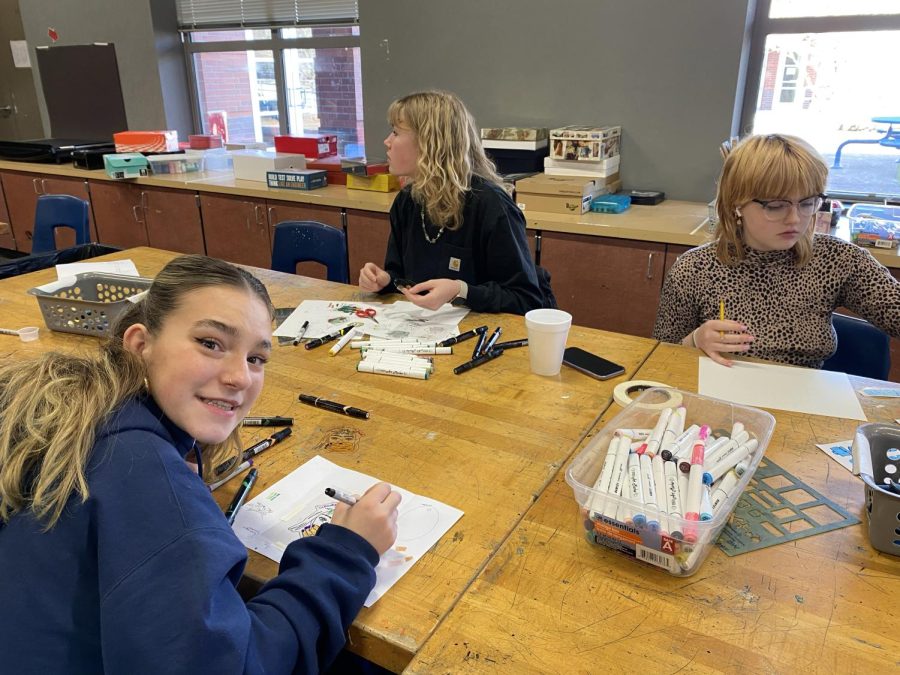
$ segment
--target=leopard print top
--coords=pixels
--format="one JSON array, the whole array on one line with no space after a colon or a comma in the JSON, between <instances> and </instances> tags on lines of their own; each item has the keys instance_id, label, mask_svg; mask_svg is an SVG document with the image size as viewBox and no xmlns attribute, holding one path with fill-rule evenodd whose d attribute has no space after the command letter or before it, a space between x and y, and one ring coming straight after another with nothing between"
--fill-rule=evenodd
<instances>
[{"instance_id":1,"label":"leopard print top","mask_svg":"<svg viewBox=\"0 0 900 675\"><path fill-rule=\"evenodd\" d=\"M724 300L726 318L742 322L756 338L747 354L776 362L818 368L836 351L836 337L830 322L831 314L837 307L846 307L893 336L900 337L900 282L865 249L829 235L815 235L811 261L801 269L794 265L792 251L758 251L747 247L745 260L733 267L722 265L715 256L715 242L691 249L678 258L665 279L653 335L657 340L678 343L705 321L719 318L719 300Z\"/></svg>"}]
</instances>

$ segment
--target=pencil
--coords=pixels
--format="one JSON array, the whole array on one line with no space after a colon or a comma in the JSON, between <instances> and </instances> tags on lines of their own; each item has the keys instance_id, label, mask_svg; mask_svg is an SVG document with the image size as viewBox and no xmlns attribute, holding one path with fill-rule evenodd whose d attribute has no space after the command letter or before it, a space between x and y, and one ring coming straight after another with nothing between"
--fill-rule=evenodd
<instances>
[{"instance_id":1,"label":"pencil","mask_svg":"<svg viewBox=\"0 0 900 675\"><path fill-rule=\"evenodd\" d=\"M720 298L719 307L719 320L721 321L725 320L725 309L724 300ZM720 331L720 338L724 338L724 331Z\"/></svg>"}]
</instances>

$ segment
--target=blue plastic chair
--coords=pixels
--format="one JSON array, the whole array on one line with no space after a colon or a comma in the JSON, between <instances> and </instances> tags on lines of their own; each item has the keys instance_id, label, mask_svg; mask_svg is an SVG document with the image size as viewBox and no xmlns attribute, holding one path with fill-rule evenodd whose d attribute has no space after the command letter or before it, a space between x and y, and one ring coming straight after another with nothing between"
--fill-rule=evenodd
<instances>
[{"instance_id":1,"label":"blue plastic chair","mask_svg":"<svg viewBox=\"0 0 900 675\"><path fill-rule=\"evenodd\" d=\"M295 274L297 262L313 261L323 264L327 269L327 279L334 282L349 283L349 269L346 236L342 230L314 221L285 221L275 225L272 259L272 270Z\"/></svg>"},{"instance_id":2,"label":"blue plastic chair","mask_svg":"<svg viewBox=\"0 0 900 675\"><path fill-rule=\"evenodd\" d=\"M854 375L887 381L891 369L890 354L890 337L885 333L865 320L836 313L832 315L832 323L836 332L838 341L836 353L822 364L824 370L843 372Z\"/></svg>"},{"instance_id":3,"label":"blue plastic chair","mask_svg":"<svg viewBox=\"0 0 900 675\"><path fill-rule=\"evenodd\" d=\"M55 242L55 230L60 227L67 227L74 230L76 238L76 245L88 244L91 240L89 222L89 207L87 202L77 197L66 195L40 195L37 202L32 240L32 253L43 253L57 250Z\"/></svg>"}]
</instances>

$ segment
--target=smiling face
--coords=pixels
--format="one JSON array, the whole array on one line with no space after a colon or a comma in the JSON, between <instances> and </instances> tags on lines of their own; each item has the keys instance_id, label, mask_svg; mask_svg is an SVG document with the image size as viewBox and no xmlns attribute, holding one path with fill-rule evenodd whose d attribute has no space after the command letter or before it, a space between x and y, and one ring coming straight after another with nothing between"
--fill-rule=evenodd
<instances>
[{"instance_id":1,"label":"smiling face","mask_svg":"<svg viewBox=\"0 0 900 675\"><path fill-rule=\"evenodd\" d=\"M816 198L795 193L784 198L785 200L793 203L783 214L779 213L777 219L771 220L765 206L754 201L749 202L742 207L741 212L743 223L743 241L751 248L761 251L788 250L806 235L813 222L814 215L804 216L796 205L801 201ZM772 202L769 211L773 211L778 202Z\"/></svg>"},{"instance_id":2,"label":"smiling face","mask_svg":"<svg viewBox=\"0 0 900 675\"><path fill-rule=\"evenodd\" d=\"M168 418L202 444L212 444L224 441L248 412L259 394L263 384L265 364L271 351L271 320L266 305L248 290L230 286L207 286L186 293L175 310L168 314L157 333L153 334L142 324L134 324L127 329L123 337L125 347L142 358L146 366L151 395Z\"/></svg>"},{"instance_id":3,"label":"smiling face","mask_svg":"<svg viewBox=\"0 0 900 675\"><path fill-rule=\"evenodd\" d=\"M416 134L404 122L400 121L392 126L392 130L384 141L390 166L390 173L395 175L402 176L414 177L417 169L418 151Z\"/></svg>"}]
</instances>

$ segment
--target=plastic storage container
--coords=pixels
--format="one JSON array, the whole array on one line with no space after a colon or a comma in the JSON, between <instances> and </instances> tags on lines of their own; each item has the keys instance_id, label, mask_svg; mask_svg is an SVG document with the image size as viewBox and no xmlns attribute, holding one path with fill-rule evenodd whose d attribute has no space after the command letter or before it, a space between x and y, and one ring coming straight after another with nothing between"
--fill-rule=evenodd
<instances>
[{"instance_id":1,"label":"plastic storage container","mask_svg":"<svg viewBox=\"0 0 900 675\"><path fill-rule=\"evenodd\" d=\"M130 297L149 289L153 279L95 272L79 273L73 278L66 278L30 289L28 293L36 297L46 324L51 330L97 336L106 335L120 313L128 307Z\"/></svg>"},{"instance_id":2,"label":"plastic storage container","mask_svg":"<svg viewBox=\"0 0 900 675\"><path fill-rule=\"evenodd\" d=\"M882 423L872 423L859 426L855 435L853 446L854 467L859 469L859 473L865 484L865 500L870 540L874 548L883 552L900 556L900 493L891 489L891 485L900 485L900 425Z\"/></svg>"},{"instance_id":3,"label":"plastic storage container","mask_svg":"<svg viewBox=\"0 0 900 675\"><path fill-rule=\"evenodd\" d=\"M890 249L897 247L900 242L900 206L858 203L851 206L847 213L850 226L850 233L852 242L858 245Z\"/></svg>"},{"instance_id":4,"label":"plastic storage container","mask_svg":"<svg viewBox=\"0 0 900 675\"><path fill-rule=\"evenodd\" d=\"M181 153L179 154L164 154L147 156L147 158L152 174L157 175L164 175L181 174L197 172L204 170L204 157L198 154L193 154Z\"/></svg>"},{"instance_id":5,"label":"plastic storage container","mask_svg":"<svg viewBox=\"0 0 900 675\"><path fill-rule=\"evenodd\" d=\"M626 194L611 194L609 195L602 195L597 197L592 200L590 209L592 212L609 213L615 214L623 212L629 208L631 204L631 197Z\"/></svg>"},{"instance_id":6,"label":"plastic storage container","mask_svg":"<svg viewBox=\"0 0 900 675\"><path fill-rule=\"evenodd\" d=\"M565 476L582 511L583 521L587 541L619 551L629 556L664 569L674 576L690 576L697 571L711 549L763 456L775 425L774 417L765 411L674 389L651 388L645 391L606 425L568 467ZM758 445L751 457L747 468L711 520L697 521L668 517L669 531L674 532L692 532L694 541L689 542L647 524L639 525L625 523L595 512L588 507L596 506L595 495L602 500L604 514L622 505L634 512L642 511L642 504L603 493L594 489L610 444L616 429L646 429L654 426L663 406L675 408L680 405L686 406L686 424L709 425L714 435L729 434L735 422L741 422L750 436L757 439Z\"/></svg>"}]
</instances>

